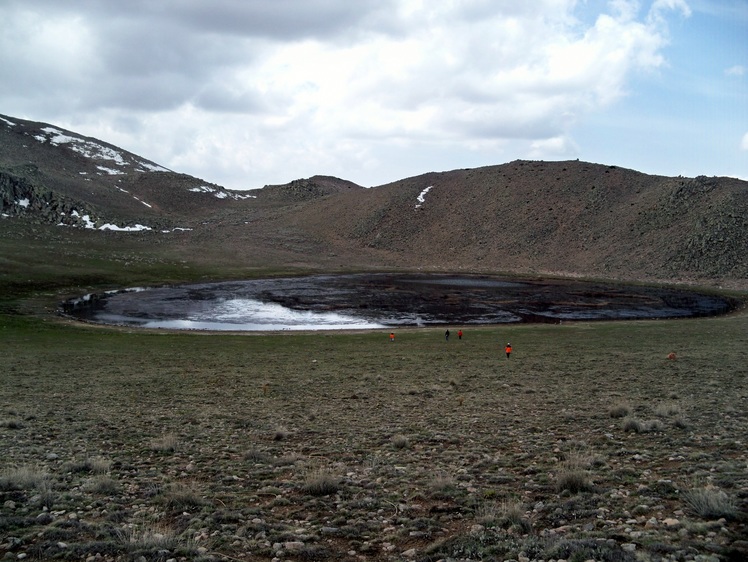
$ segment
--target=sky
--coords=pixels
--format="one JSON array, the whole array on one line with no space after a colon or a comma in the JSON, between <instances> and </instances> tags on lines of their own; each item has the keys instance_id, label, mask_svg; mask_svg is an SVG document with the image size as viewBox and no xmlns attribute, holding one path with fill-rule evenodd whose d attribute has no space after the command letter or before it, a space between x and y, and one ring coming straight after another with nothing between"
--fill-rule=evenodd
<instances>
[{"instance_id":1,"label":"sky","mask_svg":"<svg viewBox=\"0 0 748 562\"><path fill-rule=\"evenodd\" d=\"M320 174L335 176L369 187L429 172L500 164L518 159L590 161L668 176L728 176L748 179L748 0L127 0L0 0L0 114L51 124L106 141L166 167L232 189L252 189Z\"/></svg>"}]
</instances>

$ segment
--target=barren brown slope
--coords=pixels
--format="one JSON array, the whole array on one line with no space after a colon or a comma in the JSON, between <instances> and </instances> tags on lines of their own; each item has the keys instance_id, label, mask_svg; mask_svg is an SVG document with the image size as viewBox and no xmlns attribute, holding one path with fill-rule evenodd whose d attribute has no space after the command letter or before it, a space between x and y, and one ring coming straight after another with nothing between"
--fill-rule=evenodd
<instances>
[{"instance_id":1,"label":"barren brown slope","mask_svg":"<svg viewBox=\"0 0 748 562\"><path fill-rule=\"evenodd\" d=\"M160 170L156 164L109 144L49 125L0 115L0 200L3 215L12 219L2 226L10 228L16 219L51 225L87 226L80 217L89 215L98 228L109 221L121 226L141 224L153 229L145 244L159 243L164 249L196 259L245 267L258 264L309 269L424 269L576 275L614 279L719 284L730 287L748 287L748 182L727 178L692 178L653 176L617 167L581 162L541 162L517 161L502 165L421 175L370 189L334 177L315 176L246 193L234 192L189 176ZM162 228L192 228L166 240L159 237Z\"/></svg>"},{"instance_id":2,"label":"barren brown slope","mask_svg":"<svg viewBox=\"0 0 748 562\"><path fill-rule=\"evenodd\" d=\"M286 217L310 238L323 240L338 253L375 253L391 265L441 269L566 274L631 280L713 282L742 285L748 277L748 182L726 178L673 178L648 175L626 169L582 162L535 162L517 161L505 165L422 175L361 192L344 193L311 201ZM419 205L418 196L430 186L423 203Z\"/></svg>"}]
</instances>

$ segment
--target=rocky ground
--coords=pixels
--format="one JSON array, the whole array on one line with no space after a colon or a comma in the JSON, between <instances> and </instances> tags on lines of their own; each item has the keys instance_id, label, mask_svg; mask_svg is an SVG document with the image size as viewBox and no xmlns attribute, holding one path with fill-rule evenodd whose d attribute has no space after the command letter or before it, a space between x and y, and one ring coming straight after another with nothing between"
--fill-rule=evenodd
<instances>
[{"instance_id":1,"label":"rocky ground","mask_svg":"<svg viewBox=\"0 0 748 562\"><path fill-rule=\"evenodd\" d=\"M102 329L65 332L39 349L21 337L9 338L2 364L0 439L0 549L3 559L136 560L480 560L717 561L746 559L748 490L746 354L736 336L746 325L744 316L707 320L499 328L466 332L464 339L444 341L442 330L399 331L392 343L386 333L277 336L220 336L112 333ZM499 344L511 336L515 351L508 360Z\"/></svg>"}]
</instances>

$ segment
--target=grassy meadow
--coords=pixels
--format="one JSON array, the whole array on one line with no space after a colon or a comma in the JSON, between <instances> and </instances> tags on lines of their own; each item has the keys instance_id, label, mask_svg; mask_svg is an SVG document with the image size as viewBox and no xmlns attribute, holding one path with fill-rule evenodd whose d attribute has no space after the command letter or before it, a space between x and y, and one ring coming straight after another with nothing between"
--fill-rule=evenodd
<instances>
[{"instance_id":1,"label":"grassy meadow","mask_svg":"<svg viewBox=\"0 0 748 562\"><path fill-rule=\"evenodd\" d=\"M465 336L444 341L443 329L398 329L393 343L387 331L216 335L97 327L69 322L50 314L57 295L115 278L116 267L102 259L100 270L78 283L71 267L64 282L48 280L42 265L33 270L34 281L24 285L22 272L7 274L0 323L0 558L37 560L506 560L627 561L692 560L703 562L748 559L748 345L748 315L743 311L724 317L693 320L616 322L464 328ZM508 360L502 349L508 340L515 350Z\"/></svg>"}]
</instances>

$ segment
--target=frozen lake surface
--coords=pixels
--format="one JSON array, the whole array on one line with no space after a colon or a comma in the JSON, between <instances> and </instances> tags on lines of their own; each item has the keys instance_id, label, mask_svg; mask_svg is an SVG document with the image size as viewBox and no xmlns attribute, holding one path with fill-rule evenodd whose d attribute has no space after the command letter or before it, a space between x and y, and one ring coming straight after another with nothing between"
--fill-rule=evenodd
<instances>
[{"instance_id":1,"label":"frozen lake surface","mask_svg":"<svg viewBox=\"0 0 748 562\"><path fill-rule=\"evenodd\" d=\"M63 303L64 312L80 319L103 324L172 329L233 331L321 330L394 328L399 326L468 325L532 322L557 323L561 321L695 317L722 314L736 306L727 298L680 289L607 284L566 280L533 280L467 275L403 274L353 274L349 275L322 275L146 288L135 288L98 295L89 295Z\"/></svg>"}]
</instances>

